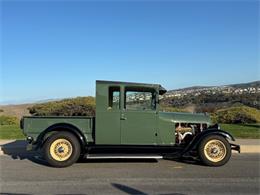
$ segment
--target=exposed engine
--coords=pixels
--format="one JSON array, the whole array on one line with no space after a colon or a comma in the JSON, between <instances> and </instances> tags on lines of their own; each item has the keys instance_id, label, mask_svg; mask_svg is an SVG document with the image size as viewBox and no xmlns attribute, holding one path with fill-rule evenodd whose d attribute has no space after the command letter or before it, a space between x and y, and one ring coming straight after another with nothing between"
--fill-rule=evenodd
<instances>
[{"instance_id":1,"label":"exposed engine","mask_svg":"<svg viewBox=\"0 0 260 195\"><path fill-rule=\"evenodd\" d=\"M175 126L175 131L176 143L183 144L181 143L185 144L189 143L193 138L194 136L202 131L207 128L207 124L195 123L176 123Z\"/></svg>"}]
</instances>

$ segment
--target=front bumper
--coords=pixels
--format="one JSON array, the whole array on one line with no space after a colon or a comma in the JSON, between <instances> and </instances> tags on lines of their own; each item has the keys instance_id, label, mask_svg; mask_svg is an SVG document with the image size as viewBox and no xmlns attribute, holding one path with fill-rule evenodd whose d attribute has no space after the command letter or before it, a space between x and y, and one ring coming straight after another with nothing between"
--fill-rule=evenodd
<instances>
[{"instance_id":1,"label":"front bumper","mask_svg":"<svg viewBox=\"0 0 260 195\"><path fill-rule=\"evenodd\" d=\"M28 151L32 151L34 149L33 144L28 143L26 147L27 152Z\"/></svg>"},{"instance_id":2,"label":"front bumper","mask_svg":"<svg viewBox=\"0 0 260 195\"><path fill-rule=\"evenodd\" d=\"M39 148L37 144L29 143L28 143L26 147L26 150L29 151L35 151Z\"/></svg>"},{"instance_id":3,"label":"front bumper","mask_svg":"<svg viewBox=\"0 0 260 195\"><path fill-rule=\"evenodd\" d=\"M233 143L229 145L231 145L231 150L234 150L238 152L239 154L241 152L240 147L240 145L234 144Z\"/></svg>"}]
</instances>

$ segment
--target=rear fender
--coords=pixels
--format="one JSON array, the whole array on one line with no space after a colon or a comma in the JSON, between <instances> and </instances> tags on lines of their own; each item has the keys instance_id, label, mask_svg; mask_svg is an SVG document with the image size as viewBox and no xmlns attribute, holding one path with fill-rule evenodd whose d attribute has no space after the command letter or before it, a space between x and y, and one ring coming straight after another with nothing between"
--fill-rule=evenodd
<instances>
[{"instance_id":1,"label":"rear fender","mask_svg":"<svg viewBox=\"0 0 260 195\"><path fill-rule=\"evenodd\" d=\"M45 130L38 136L37 141L36 140L37 145L36 149L41 147L44 143L47 138L54 132L63 131L67 131L75 135L78 139L82 148L82 150L85 146L87 142L84 135L82 133L78 128L70 124L62 123L58 124L56 124L49 127Z\"/></svg>"},{"instance_id":2,"label":"rear fender","mask_svg":"<svg viewBox=\"0 0 260 195\"><path fill-rule=\"evenodd\" d=\"M184 154L192 150L193 150L198 147L198 146L203 139L208 136L212 135L216 135L221 136L228 140L233 141L235 141L234 137L229 133L225 131L217 129L211 129L209 130L205 130L200 133L195 137L193 139L183 151L182 154Z\"/></svg>"}]
</instances>

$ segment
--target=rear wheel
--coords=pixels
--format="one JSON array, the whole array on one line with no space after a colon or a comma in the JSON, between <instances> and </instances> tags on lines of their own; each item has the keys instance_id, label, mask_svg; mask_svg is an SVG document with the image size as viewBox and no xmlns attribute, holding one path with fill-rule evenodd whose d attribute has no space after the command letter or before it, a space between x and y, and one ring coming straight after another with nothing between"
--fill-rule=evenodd
<instances>
[{"instance_id":1,"label":"rear wheel","mask_svg":"<svg viewBox=\"0 0 260 195\"><path fill-rule=\"evenodd\" d=\"M214 135L206 137L202 140L198 148L198 153L201 160L205 165L212 166L221 166L227 163L231 156L231 148L229 142L224 138L221 136Z\"/></svg>"},{"instance_id":2,"label":"rear wheel","mask_svg":"<svg viewBox=\"0 0 260 195\"><path fill-rule=\"evenodd\" d=\"M44 157L47 162L52 166L57 167L66 167L71 165L77 161L80 155L80 145L78 139L72 134L68 132L63 131L54 134L49 137L46 141L43 147Z\"/></svg>"}]
</instances>

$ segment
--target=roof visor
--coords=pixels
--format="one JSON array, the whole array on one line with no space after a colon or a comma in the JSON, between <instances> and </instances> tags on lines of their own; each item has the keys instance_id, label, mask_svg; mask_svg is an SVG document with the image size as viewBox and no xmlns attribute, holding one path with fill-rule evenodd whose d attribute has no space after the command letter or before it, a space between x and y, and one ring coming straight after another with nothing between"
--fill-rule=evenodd
<instances>
[{"instance_id":1,"label":"roof visor","mask_svg":"<svg viewBox=\"0 0 260 195\"><path fill-rule=\"evenodd\" d=\"M167 91L165 88L160 85L159 88L159 95L162 95L166 93Z\"/></svg>"}]
</instances>

